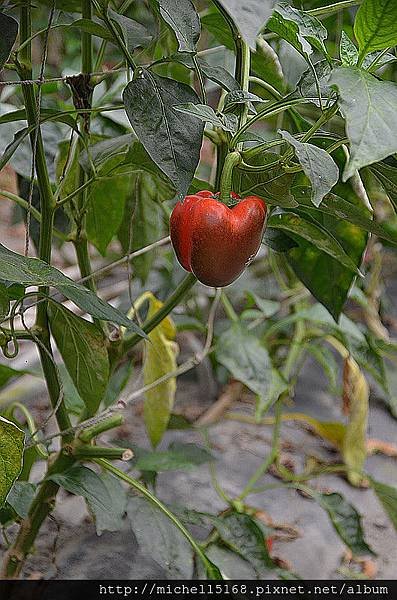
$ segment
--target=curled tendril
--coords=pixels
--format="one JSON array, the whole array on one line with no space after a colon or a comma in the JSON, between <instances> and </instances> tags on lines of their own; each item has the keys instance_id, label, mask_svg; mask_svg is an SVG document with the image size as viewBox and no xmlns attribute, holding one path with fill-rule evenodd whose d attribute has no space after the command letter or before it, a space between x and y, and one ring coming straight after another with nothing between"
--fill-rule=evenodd
<instances>
[{"instance_id":1,"label":"curled tendril","mask_svg":"<svg viewBox=\"0 0 397 600\"><path fill-rule=\"evenodd\" d=\"M13 359L18 355L19 349L19 345L15 329L14 321L17 316L22 316L26 309L24 308L23 304L26 299L30 297L46 296L38 291L33 292L29 292L25 294L15 302L12 308L8 319L10 324L10 330L6 332L0 327L0 329L5 336L5 342L2 346L2 351L5 357L9 359ZM12 343L13 349L9 350L10 343Z\"/></svg>"}]
</instances>

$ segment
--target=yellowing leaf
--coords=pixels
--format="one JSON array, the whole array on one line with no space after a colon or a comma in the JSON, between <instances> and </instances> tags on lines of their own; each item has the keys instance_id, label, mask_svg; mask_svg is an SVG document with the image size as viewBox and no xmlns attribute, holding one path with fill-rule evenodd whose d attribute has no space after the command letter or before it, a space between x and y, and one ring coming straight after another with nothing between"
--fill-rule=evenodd
<instances>
[{"instance_id":1,"label":"yellowing leaf","mask_svg":"<svg viewBox=\"0 0 397 600\"><path fill-rule=\"evenodd\" d=\"M145 355L143 372L144 376L144 385L147 386L166 375L176 370L176 359L178 352L178 347L175 342L176 328L171 318L167 316L149 335L149 341L145 343ZM175 398L176 386L176 377L171 377L145 393L144 414L144 419L149 437L153 446L157 446L161 440L168 425ZM162 302L158 300L150 293L146 293L145 298L149 303L148 319L162 307Z\"/></svg>"},{"instance_id":2,"label":"yellowing leaf","mask_svg":"<svg viewBox=\"0 0 397 600\"><path fill-rule=\"evenodd\" d=\"M344 461L348 469L348 478L351 484L357 486L361 484L362 480L361 472L367 455L366 438L366 434L368 415L369 387L367 382L356 361L349 355L345 360L343 379L343 396L344 410L349 417L344 436L341 451Z\"/></svg>"}]
</instances>

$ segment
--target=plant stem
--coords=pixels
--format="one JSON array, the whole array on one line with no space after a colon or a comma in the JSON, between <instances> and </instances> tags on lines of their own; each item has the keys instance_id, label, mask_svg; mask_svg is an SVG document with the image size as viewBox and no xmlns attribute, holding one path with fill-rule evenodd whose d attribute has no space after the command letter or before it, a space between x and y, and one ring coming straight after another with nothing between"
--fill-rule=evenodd
<instances>
[{"instance_id":1,"label":"plant stem","mask_svg":"<svg viewBox=\"0 0 397 600\"><path fill-rule=\"evenodd\" d=\"M241 155L237 150L228 154L225 159L222 171L220 182L220 191L219 200L227 205L230 201L230 194L232 186L232 181L233 171L234 167L238 165L241 161Z\"/></svg>"},{"instance_id":2,"label":"plant stem","mask_svg":"<svg viewBox=\"0 0 397 600\"><path fill-rule=\"evenodd\" d=\"M345 0L326 6L319 7L314 9L308 10L307 13L313 16L328 16L338 12L341 10L347 9L361 4L363 0Z\"/></svg>"},{"instance_id":3,"label":"plant stem","mask_svg":"<svg viewBox=\"0 0 397 600\"><path fill-rule=\"evenodd\" d=\"M96 9L101 15L107 27L113 36L115 41L121 50L125 57L127 64L131 68L133 72L138 68L132 56L122 38L114 25L109 17L107 16L106 9L101 7L101 6L97 0L92 0L93 3Z\"/></svg>"},{"instance_id":4,"label":"plant stem","mask_svg":"<svg viewBox=\"0 0 397 600\"><path fill-rule=\"evenodd\" d=\"M196 277L190 273L184 278L164 304L162 308L158 311L149 319L141 327L145 333L149 333L172 311L191 288L197 281ZM126 353L139 342L143 339L136 334L133 334L124 338L122 348L122 354Z\"/></svg>"},{"instance_id":5,"label":"plant stem","mask_svg":"<svg viewBox=\"0 0 397 600\"><path fill-rule=\"evenodd\" d=\"M104 459L97 459L94 462L101 466L138 491L150 501L155 506L172 521L188 541L202 562L205 568L209 579L220 579L219 572L217 568L209 561L199 544L195 540L190 533L171 511L155 496L142 484L125 473L113 465L108 461Z\"/></svg>"}]
</instances>

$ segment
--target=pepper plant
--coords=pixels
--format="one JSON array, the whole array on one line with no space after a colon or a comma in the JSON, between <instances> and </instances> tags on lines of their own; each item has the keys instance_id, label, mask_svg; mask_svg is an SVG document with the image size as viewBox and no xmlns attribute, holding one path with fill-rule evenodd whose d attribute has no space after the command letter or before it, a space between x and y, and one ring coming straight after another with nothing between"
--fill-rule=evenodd
<instances>
[{"instance_id":1,"label":"pepper plant","mask_svg":"<svg viewBox=\"0 0 397 600\"><path fill-rule=\"evenodd\" d=\"M21 399L0 406L0 519L4 528L2 577L19 577L43 524L56 505L59 487L84 497L100 531L118 529L125 511L125 484L136 492L128 507L138 517L152 511L167 524L170 538L181 535L188 544L200 576L217 579L225 572L209 558L208 548L221 543L250 563L259 577L270 570L280 577L292 576L270 556L269 530L264 531L246 499L271 467L285 483L313 497L328 514L339 536L355 555L371 554L357 510L338 493L321 493L307 483L322 473L339 471L353 486L371 485L396 526L397 489L368 477L363 468L368 449L366 434L370 381L396 417L397 413L392 376L397 350L383 321L382 261L397 245L397 85L395 81L397 3L390 0L342 0L336 3L214 0L13 0L1 2L0 23L1 156L0 170L9 164L19 176L19 194L2 189L0 195L17 205L26 225L25 253L17 253L0 244L1 349L10 362L31 343L37 348L48 393L48 418L41 422ZM215 378L224 385L231 377L256 395L255 415L228 414L232 418L273 425L272 450L236 499L216 487L227 507L220 515L174 510L157 498L155 484L160 456L156 449L168 427L193 426L172 413L178 376L209 357ZM339 393L337 356L342 357L345 422L327 423L287 411L302 364L310 355L322 365L336 397ZM294 473L281 461L280 428L283 419L302 420L339 452L340 465L310 464L303 473ZM135 476L113 462L132 459L131 448L101 444L100 435L116 435L131 402L143 395L146 430L154 450L134 459ZM108 304L96 290L97 278L126 263L131 290L129 306ZM204 340L201 351L177 366L176 330L193 327ZM71 278L53 265L53 251L72 246L79 274ZM210 458L206 449L183 450L164 453L178 464L198 464ZM47 58L55 35L65 43L65 72L54 72ZM244 234L229 238L232 212L237 232L254 204L260 221L244 223ZM205 523L212 531L206 543L199 543L190 532L190 524ZM0 369L2 385L25 374L4 361ZM168 220L174 208L174 247L188 274L184 274L169 246ZM214 234L203 216L207 206L225 220ZM198 288L196 274L205 285L228 285L251 260L246 276L225 289ZM31 483L31 472L46 460L47 466L40 483ZM50 417L56 417L57 433L49 435L46 426ZM124 398L123 389L132 381L138 384ZM72 385L77 402L71 402L67 387Z\"/></svg>"}]
</instances>

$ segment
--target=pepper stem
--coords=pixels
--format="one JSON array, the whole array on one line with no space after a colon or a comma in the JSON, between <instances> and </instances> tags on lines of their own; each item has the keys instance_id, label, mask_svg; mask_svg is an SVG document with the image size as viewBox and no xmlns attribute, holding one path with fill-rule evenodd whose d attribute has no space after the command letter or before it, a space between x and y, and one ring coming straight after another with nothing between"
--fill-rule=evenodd
<instances>
[{"instance_id":1,"label":"pepper stem","mask_svg":"<svg viewBox=\"0 0 397 600\"><path fill-rule=\"evenodd\" d=\"M227 155L225 159L220 181L220 193L219 200L227 205L230 201L230 195L232 184L232 179L233 171L234 167L241 163L241 154L237 151L233 151Z\"/></svg>"}]
</instances>

